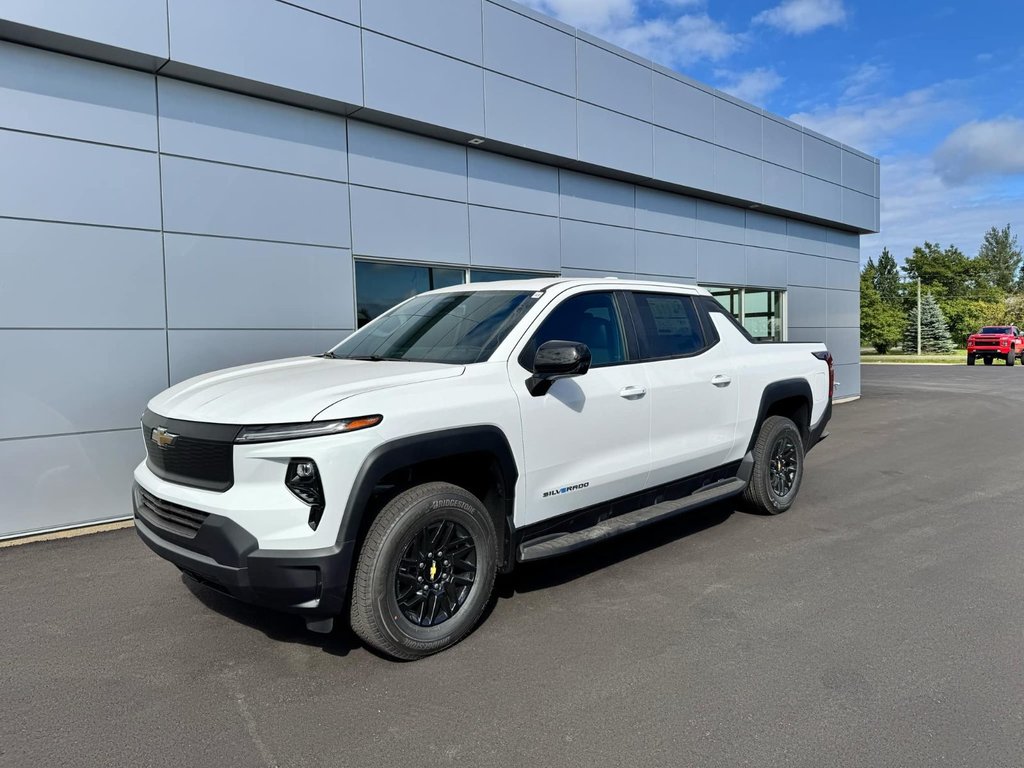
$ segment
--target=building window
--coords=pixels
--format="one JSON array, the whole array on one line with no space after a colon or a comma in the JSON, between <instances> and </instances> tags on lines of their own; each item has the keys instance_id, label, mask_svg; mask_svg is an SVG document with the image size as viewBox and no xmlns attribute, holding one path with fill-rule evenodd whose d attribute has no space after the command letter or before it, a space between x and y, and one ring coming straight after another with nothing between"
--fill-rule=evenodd
<instances>
[{"instance_id":1,"label":"building window","mask_svg":"<svg viewBox=\"0 0 1024 768\"><path fill-rule=\"evenodd\" d=\"M393 263L356 260L355 267L357 318L357 327L362 327L392 307L420 293L439 288L466 283L466 273L464 269L399 263Z\"/></svg>"},{"instance_id":2,"label":"building window","mask_svg":"<svg viewBox=\"0 0 1024 768\"><path fill-rule=\"evenodd\" d=\"M549 273L522 271L481 269L473 267L470 271L470 282L485 282L520 279L528 279L550 277L558 277Z\"/></svg>"},{"instance_id":3,"label":"building window","mask_svg":"<svg viewBox=\"0 0 1024 768\"><path fill-rule=\"evenodd\" d=\"M784 313L783 309L785 293L781 291L752 288L730 288L706 286L719 303L734 316L755 339L761 341L785 341Z\"/></svg>"}]
</instances>

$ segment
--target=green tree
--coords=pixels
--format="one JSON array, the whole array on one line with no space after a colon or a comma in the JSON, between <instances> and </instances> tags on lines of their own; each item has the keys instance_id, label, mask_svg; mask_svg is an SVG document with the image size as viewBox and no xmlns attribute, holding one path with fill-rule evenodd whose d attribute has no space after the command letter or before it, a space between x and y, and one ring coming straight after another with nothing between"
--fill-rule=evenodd
<instances>
[{"instance_id":1,"label":"green tree","mask_svg":"<svg viewBox=\"0 0 1024 768\"><path fill-rule=\"evenodd\" d=\"M992 324L1000 324L1004 322L1005 306L1003 301L994 301L960 298L952 298L938 302L948 322L949 330L953 342L958 346L964 346L968 335L976 332L982 326Z\"/></svg>"},{"instance_id":2,"label":"green tree","mask_svg":"<svg viewBox=\"0 0 1024 768\"><path fill-rule=\"evenodd\" d=\"M903 314L900 308L895 304L884 301L873 282L876 272L870 260L861 273L860 290L861 345L870 345L880 354L886 354L890 348L899 343L903 327Z\"/></svg>"},{"instance_id":3,"label":"green tree","mask_svg":"<svg viewBox=\"0 0 1024 768\"><path fill-rule=\"evenodd\" d=\"M935 298L931 293L923 293L921 303L921 344L922 352L935 353L944 353L952 351L954 347L943 312ZM917 315L916 310L911 310L907 315L903 339L903 349L907 352L915 352L917 348Z\"/></svg>"},{"instance_id":4,"label":"green tree","mask_svg":"<svg viewBox=\"0 0 1024 768\"><path fill-rule=\"evenodd\" d=\"M1010 324L1015 325L1019 328L1024 328L1024 294L1018 293L1007 297L1005 300L1002 314L997 320L991 321L991 324Z\"/></svg>"},{"instance_id":5,"label":"green tree","mask_svg":"<svg viewBox=\"0 0 1024 768\"><path fill-rule=\"evenodd\" d=\"M1010 226L1008 223L1004 228L991 227L985 235L977 257L989 283L1004 293L1009 293L1024 280L1024 275L1018 280L1017 274L1022 262L1022 252L1018 245L1016 235L1012 234Z\"/></svg>"},{"instance_id":6,"label":"green tree","mask_svg":"<svg viewBox=\"0 0 1024 768\"><path fill-rule=\"evenodd\" d=\"M912 255L905 260L904 270L910 280L915 281L920 278L921 282L938 300L963 297L984 300L1000 300L1002 293L990 283L986 266L981 260L968 258L957 246L949 246L944 249L938 244L926 242L921 246L914 247Z\"/></svg>"},{"instance_id":7,"label":"green tree","mask_svg":"<svg viewBox=\"0 0 1024 768\"><path fill-rule=\"evenodd\" d=\"M883 248L875 268L874 285L882 300L887 303L895 305L899 303L901 298L901 278L896 260L887 249Z\"/></svg>"}]
</instances>

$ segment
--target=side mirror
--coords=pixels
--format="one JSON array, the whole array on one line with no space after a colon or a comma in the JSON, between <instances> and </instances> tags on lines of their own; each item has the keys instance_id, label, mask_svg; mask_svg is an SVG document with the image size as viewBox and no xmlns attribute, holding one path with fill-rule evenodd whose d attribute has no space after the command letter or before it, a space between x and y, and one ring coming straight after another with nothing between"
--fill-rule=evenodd
<instances>
[{"instance_id":1,"label":"side mirror","mask_svg":"<svg viewBox=\"0 0 1024 768\"><path fill-rule=\"evenodd\" d=\"M533 365L534 375L527 379L526 384L529 391L534 397L545 395L555 380L586 374L590 367L593 355L584 343L561 340L553 340L544 343L536 351Z\"/></svg>"}]
</instances>

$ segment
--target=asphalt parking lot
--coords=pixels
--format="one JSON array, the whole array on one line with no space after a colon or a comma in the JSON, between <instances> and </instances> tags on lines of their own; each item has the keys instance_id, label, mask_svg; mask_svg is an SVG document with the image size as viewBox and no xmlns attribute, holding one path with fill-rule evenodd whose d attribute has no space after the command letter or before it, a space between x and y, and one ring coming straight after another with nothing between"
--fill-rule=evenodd
<instances>
[{"instance_id":1,"label":"asphalt parking lot","mask_svg":"<svg viewBox=\"0 0 1024 768\"><path fill-rule=\"evenodd\" d=\"M805 483L795 509L775 519L749 515L724 504L576 555L534 565L501 582L491 616L469 639L445 654L402 665L373 656L343 631L325 638L307 634L298 619L262 613L183 581L128 530L0 550L3 612L0 633L0 766L599 766L1022 766L1024 749L1024 371L999 367L864 366L863 400L837 408L829 439L810 455Z\"/></svg>"}]
</instances>

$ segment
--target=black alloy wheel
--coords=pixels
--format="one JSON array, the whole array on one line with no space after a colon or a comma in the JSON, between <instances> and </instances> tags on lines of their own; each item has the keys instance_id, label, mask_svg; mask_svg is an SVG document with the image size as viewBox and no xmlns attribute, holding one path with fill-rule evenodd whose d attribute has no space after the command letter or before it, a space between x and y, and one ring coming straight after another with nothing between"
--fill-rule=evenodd
<instances>
[{"instance_id":1,"label":"black alloy wheel","mask_svg":"<svg viewBox=\"0 0 1024 768\"><path fill-rule=\"evenodd\" d=\"M776 414L766 419L760 429L752 450L753 465L749 482L742 495L748 509L760 514L775 515L786 511L792 506L799 491L803 474L804 448L802 432L791 419Z\"/></svg>"},{"instance_id":2,"label":"black alloy wheel","mask_svg":"<svg viewBox=\"0 0 1024 768\"><path fill-rule=\"evenodd\" d=\"M388 656L405 660L418 659L450 647L461 640L480 622L491 597L498 565L499 539L493 515L475 495L463 488L446 482L429 482L401 491L378 512L361 543L352 585L350 614L351 628L368 646Z\"/></svg>"},{"instance_id":3,"label":"black alloy wheel","mask_svg":"<svg viewBox=\"0 0 1024 768\"><path fill-rule=\"evenodd\" d=\"M787 433L785 433L776 440L772 450L768 470L770 487L775 495L780 498L787 496L792 489L794 485L798 468L798 455L796 445L792 437Z\"/></svg>"},{"instance_id":4,"label":"black alloy wheel","mask_svg":"<svg viewBox=\"0 0 1024 768\"><path fill-rule=\"evenodd\" d=\"M398 563L395 580L395 594L398 605L406 619L419 627L434 627L452 618L465 603L476 580L477 568L476 545L471 535L462 525L448 519L428 523L413 536Z\"/></svg>"}]
</instances>

